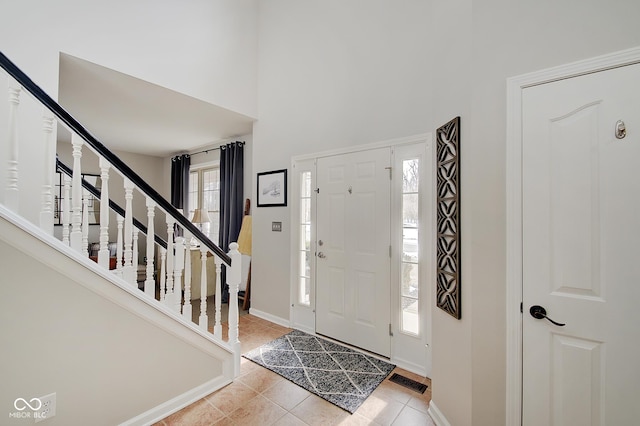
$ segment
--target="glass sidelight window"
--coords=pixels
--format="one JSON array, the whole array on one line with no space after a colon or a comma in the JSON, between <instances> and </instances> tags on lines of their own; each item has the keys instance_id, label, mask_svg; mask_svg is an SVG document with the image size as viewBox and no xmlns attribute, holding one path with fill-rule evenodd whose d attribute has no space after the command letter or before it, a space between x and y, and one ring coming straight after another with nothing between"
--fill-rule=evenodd
<instances>
[{"instance_id":1,"label":"glass sidelight window","mask_svg":"<svg viewBox=\"0 0 640 426\"><path fill-rule=\"evenodd\" d=\"M312 259L311 246L311 171L304 171L299 174L300 184L300 213L299 224L300 228L299 237L298 286L298 302L303 305L310 306L311 280L311 263Z\"/></svg>"},{"instance_id":2,"label":"glass sidelight window","mask_svg":"<svg viewBox=\"0 0 640 426\"><path fill-rule=\"evenodd\" d=\"M419 335L419 313L420 287L419 260L420 256L419 237L419 210L420 158L402 160L402 207L402 244L400 300L401 304L401 330L406 333Z\"/></svg>"}]
</instances>

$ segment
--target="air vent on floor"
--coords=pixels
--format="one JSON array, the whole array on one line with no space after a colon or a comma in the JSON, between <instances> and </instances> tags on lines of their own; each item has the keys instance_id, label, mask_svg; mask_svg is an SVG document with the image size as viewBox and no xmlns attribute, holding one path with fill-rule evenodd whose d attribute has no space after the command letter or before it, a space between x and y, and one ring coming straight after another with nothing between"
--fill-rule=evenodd
<instances>
[{"instance_id":1,"label":"air vent on floor","mask_svg":"<svg viewBox=\"0 0 640 426\"><path fill-rule=\"evenodd\" d=\"M388 379L392 382L399 384L412 390L419 393L424 393L428 386L424 384L418 382L414 380L396 373L395 373Z\"/></svg>"}]
</instances>

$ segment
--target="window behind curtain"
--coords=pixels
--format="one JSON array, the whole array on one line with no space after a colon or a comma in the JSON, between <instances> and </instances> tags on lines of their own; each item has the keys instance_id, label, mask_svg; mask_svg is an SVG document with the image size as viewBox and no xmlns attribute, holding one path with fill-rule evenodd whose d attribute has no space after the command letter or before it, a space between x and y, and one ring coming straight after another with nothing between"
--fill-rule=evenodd
<instances>
[{"instance_id":1,"label":"window behind curtain","mask_svg":"<svg viewBox=\"0 0 640 426\"><path fill-rule=\"evenodd\" d=\"M190 173L189 184L189 210L188 215L189 219L193 218L196 209L200 206L207 210L210 221L208 224L202 224L202 230L213 242L217 244L219 239L220 195L220 176L219 165L200 168L192 168Z\"/></svg>"}]
</instances>

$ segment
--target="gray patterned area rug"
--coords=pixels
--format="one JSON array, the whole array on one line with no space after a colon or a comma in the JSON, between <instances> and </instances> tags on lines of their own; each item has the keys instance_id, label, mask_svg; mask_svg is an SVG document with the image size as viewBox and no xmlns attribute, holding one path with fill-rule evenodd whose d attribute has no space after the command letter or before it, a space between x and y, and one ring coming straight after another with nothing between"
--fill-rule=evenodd
<instances>
[{"instance_id":1,"label":"gray patterned area rug","mask_svg":"<svg viewBox=\"0 0 640 426\"><path fill-rule=\"evenodd\" d=\"M356 410L395 367L394 365L321 338L295 330L243 355L246 358L274 372L326 400L351 413Z\"/></svg>"}]
</instances>

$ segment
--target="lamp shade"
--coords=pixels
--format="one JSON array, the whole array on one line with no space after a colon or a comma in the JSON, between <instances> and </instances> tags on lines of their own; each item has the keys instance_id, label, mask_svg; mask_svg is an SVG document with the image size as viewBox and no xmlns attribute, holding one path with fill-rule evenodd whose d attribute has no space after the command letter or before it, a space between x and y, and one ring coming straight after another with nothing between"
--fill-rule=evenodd
<instances>
[{"instance_id":1,"label":"lamp shade","mask_svg":"<svg viewBox=\"0 0 640 426\"><path fill-rule=\"evenodd\" d=\"M205 223L209 223L210 221L207 210L205 209L196 209L193 216L191 220L192 223L198 223L196 224Z\"/></svg>"}]
</instances>

